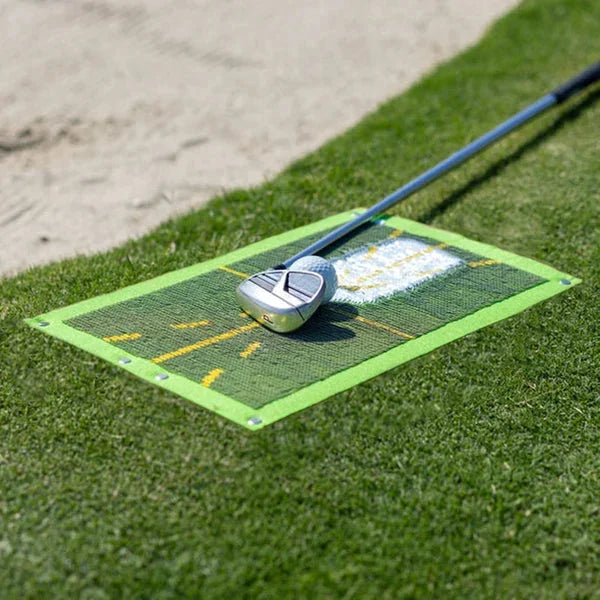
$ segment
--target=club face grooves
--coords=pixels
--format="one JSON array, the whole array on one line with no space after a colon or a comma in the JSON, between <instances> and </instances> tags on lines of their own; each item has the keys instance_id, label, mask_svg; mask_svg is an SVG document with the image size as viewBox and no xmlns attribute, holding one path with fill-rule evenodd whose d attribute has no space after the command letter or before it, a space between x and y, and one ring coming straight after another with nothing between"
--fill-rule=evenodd
<instances>
[{"instance_id":1,"label":"club face grooves","mask_svg":"<svg viewBox=\"0 0 600 600\"><path fill-rule=\"evenodd\" d=\"M272 270L259 273L250 277L239 285L237 289L237 295L241 308L253 318L273 331L284 333L293 331L301 326L317 309L321 302L325 288L325 279L319 274L307 271L285 270Z\"/></svg>"}]
</instances>

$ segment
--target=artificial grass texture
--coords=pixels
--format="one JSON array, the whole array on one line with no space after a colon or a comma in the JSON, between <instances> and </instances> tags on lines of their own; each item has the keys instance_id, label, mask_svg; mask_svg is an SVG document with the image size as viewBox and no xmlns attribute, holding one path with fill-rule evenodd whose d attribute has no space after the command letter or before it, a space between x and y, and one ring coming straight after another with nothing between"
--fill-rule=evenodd
<instances>
[{"instance_id":1,"label":"artificial grass texture","mask_svg":"<svg viewBox=\"0 0 600 600\"><path fill-rule=\"evenodd\" d=\"M567 293L449 345L253 435L204 410L132 378L77 349L29 330L22 319L219 255L252 242L357 205L367 205L590 64L600 57L600 4L590 1L530 0L496 24L480 44L435 71L402 96L387 103L353 129L259 188L227 194L196 213L168 223L148 236L108 253L37 268L1 283L0 478L0 587L2 598L344 597L349 598L445 597L592 598L600 588L600 534L598 530L599 366L600 222L598 142L599 88L536 121L400 206L394 212L545 262L582 278L584 283Z\"/></svg>"}]
</instances>

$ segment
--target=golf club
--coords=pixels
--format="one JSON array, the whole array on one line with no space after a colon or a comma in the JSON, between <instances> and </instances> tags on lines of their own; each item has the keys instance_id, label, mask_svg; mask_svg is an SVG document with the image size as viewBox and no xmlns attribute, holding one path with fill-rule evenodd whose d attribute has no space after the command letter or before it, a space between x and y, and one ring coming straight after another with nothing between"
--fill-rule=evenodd
<instances>
[{"instance_id":1,"label":"golf club","mask_svg":"<svg viewBox=\"0 0 600 600\"><path fill-rule=\"evenodd\" d=\"M535 117L552 107L560 104L600 79L600 65L599 61L491 130L440 162L395 191L352 220L344 224L272 269L250 277L237 288L237 296L242 309L253 318L271 330L282 333L292 332L302 325L316 311L324 296L331 297L332 289L326 294L328 274L314 273L304 269L294 270L294 262L315 254L414 193ZM335 272L331 266L333 281L335 286Z\"/></svg>"}]
</instances>

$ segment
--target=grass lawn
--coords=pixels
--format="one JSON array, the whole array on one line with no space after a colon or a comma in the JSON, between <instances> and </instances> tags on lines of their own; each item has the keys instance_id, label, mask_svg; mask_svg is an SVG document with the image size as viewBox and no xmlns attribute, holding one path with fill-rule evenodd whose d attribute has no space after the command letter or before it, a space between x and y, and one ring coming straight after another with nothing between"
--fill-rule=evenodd
<instances>
[{"instance_id":1,"label":"grass lawn","mask_svg":"<svg viewBox=\"0 0 600 600\"><path fill-rule=\"evenodd\" d=\"M393 210L394 214L424 222L542 261L583 279L583 285L498 324L493 325L253 434L209 412L136 379L78 349L29 329L23 319L217 256L269 236L356 206L367 206L600 58L600 4L592 0L530 0L496 24L477 46L436 70L400 97L387 102L352 129L257 189L232 192L194 213L168 223L143 238L110 252L36 268L0 284L0 598L284 598L288 597L393 598L411 597L476 598L600 598L600 324L600 91L599 86L532 123Z\"/></svg>"}]
</instances>

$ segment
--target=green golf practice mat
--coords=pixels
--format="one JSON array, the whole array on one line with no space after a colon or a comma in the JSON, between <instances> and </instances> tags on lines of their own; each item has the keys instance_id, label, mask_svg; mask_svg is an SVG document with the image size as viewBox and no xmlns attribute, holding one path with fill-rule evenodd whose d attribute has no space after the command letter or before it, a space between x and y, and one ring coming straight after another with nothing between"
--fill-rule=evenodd
<instances>
[{"instance_id":1,"label":"green golf practice mat","mask_svg":"<svg viewBox=\"0 0 600 600\"><path fill-rule=\"evenodd\" d=\"M334 265L340 286L331 302L321 307L305 325L291 334L277 334L263 327L239 310L235 289L247 276L274 266L354 216L356 212L347 212L254 244L221 257L26 320L28 324L98 356L119 367L251 429L260 428L487 325L508 317L581 281L535 261L416 222L396 217L384 218L359 230L352 238L322 254Z\"/></svg>"}]
</instances>

